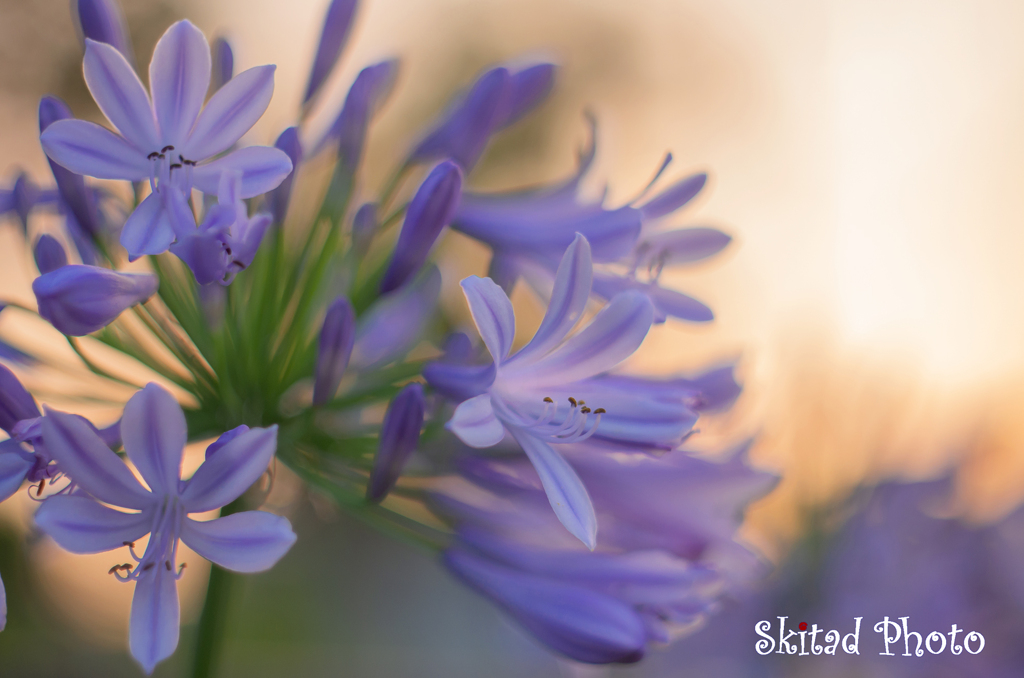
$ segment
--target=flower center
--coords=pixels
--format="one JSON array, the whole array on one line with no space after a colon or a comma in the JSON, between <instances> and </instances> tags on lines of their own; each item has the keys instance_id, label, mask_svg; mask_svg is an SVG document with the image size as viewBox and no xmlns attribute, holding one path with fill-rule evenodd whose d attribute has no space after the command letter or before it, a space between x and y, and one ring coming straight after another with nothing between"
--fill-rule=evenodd
<instances>
[{"instance_id":1,"label":"flower center","mask_svg":"<svg viewBox=\"0 0 1024 678\"><path fill-rule=\"evenodd\" d=\"M592 436L596 431L602 415L607 411L603 408L590 409L585 402L572 397L568 398L569 407L563 416L558 405L551 397L544 397L543 402L543 409L539 416L533 417L516 412L498 397L494 408L500 418L517 427L528 430L533 434L551 443L565 443L580 442Z\"/></svg>"},{"instance_id":2,"label":"flower center","mask_svg":"<svg viewBox=\"0 0 1024 678\"><path fill-rule=\"evenodd\" d=\"M165 184L175 186L187 195L191 192L193 183L193 172L196 162L185 158L180 154L175 153L175 146L167 145L160 150L152 152L147 156L150 162L150 180L151 190L155 192Z\"/></svg>"},{"instance_id":3,"label":"flower center","mask_svg":"<svg viewBox=\"0 0 1024 678\"><path fill-rule=\"evenodd\" d=\"M177 551L184 510L177 497L168 495L155 513L149 541L145 552L140 558L135 550L135 542L124 542L137 566L129 563L113 566L107 573L112 574L120 581L125 582L139 579L155 568L163 567L170 572L178 571L172 576L179 580L186 566L185 562L177 566Z\"/></svg>"}]
</instances>

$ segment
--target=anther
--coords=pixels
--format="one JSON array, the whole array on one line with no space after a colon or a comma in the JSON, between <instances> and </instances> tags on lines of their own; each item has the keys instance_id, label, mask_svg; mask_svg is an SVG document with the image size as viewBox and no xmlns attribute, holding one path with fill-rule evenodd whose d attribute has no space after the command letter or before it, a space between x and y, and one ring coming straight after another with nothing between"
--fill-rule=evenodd
<instances>
[{"instance_id":1,"label":"anther","mask_svg":"<svg viewBox=\"0 0 1024 678\"><path fill-rule=\"evenodd\" d=\"M585 406L580 409L581 413L585 414L589 414L592 410L588 407Z\"/></svg>"},{"instance_id":2,"label":"anther","mask_svg":"<svg viewBox=\"0 0 1024 678\"><path fill-rule=\"evenodd\" d=\"M545 397L543 400L543 402L548 403L552 403L554 402L552 398L550 397Z\"/></svg>"},{"instance_id":3,"label":"anther","mask_svg":"<svg viewBox=\"0 0 1024 678\"><path fill-rule=\"evenodd\" d=\"M165 566L167 571L172 571L172 568L171 563L168 559L166 562L165 560Z\"/></svg>"},{"instance_id":4,"label":"anther","mask_svg":"<svg viewBox=\"0 0 1024 678\"><path fill-rule=\"evenodd\" d=\"M584 406L586 404L584 400L579 400L578 402L580 406Z\"/></svg>"},{"instance_id":5,"label":"anther","mask_svg":"<svg viewBox=\"0 0 1024 678\"><path fill-rule=\"evenodd\" d=\"M122 545L127 546L130 548L134 548L135 544L135 542L128 541L124 541Z\"/></svg>"},{"instance_id":6,"label":"anther","mask_svg":"<svg viewBox=\"0 0 1024 678\"><path fill-rule=\"evenodd\" d=\"M606 412L605 408L598 408L593 411L596 414L602 414L606 413Z\"/></svg>"},{"instance_id":7,"label":"anther","mask_svg":"<svg viewBox=\"0 0 1024 678\"><path fill-rule=\"evenodd\" d=\"M183 163L186 165L191 166L196 166L196 162L191 160L181 158Z\"/></svg>"},{"instance_id":8,"label":"anther","mask_svg":"<svg viewBox=\"0 0 1024 678\"><path fill-rule=\"evenodd\" d=\"M166 152L175 150L175 147L172 145L167 145L161 149L161 154L166 153Z\"/></svg>"},{"instance_id":9,"label":"anther","mask_svg":"<svg viewBox=\"0 0 1024 678\"><path fill-rule=\"evenodd\" d=\"M161 155L157 152L155 151L150 153L147 157L147 159L152 160L157 158Z\"/></svg>"},{"instance_id":10,"label":"anther","mask_svg":"<svg viewBox=\"0 0 1024 678\"><path fill-rule=\"evenodd\" d=\"M178 163L174 163L169 166L170 171L171 170L183 167L182 166L182 165Z\"/></svg>"},{"instance_id":11,"label":"anther","mask_svg":"<svg viewBox=\"0 0 1024 678\"><path fill-rule=\"evenodd\" d=\"M574 408L578 406L576 399L572 397L568 397L569 402L572 406Z\"/></svg>"},{"instance_id":12,"label":"anther","mask_svg":"<svg viewBox=\"0 0 1024 678\"><path fill-rule=\"evenodd\" d=\"M39 497L41 496L46 484L46 480L45 478L41 480L40 481L40 482L37 489L36 496Z\"/></svg>"},{"instance_id":13,"label":"anther","mask_svg":"<svg viewBox=\"0 0 1024 678\"><path fill-rule=\"evenodd\" d=\"M153 568L155 564L153 563L148 563L141 568L143 572L148 571Z\"/></svg>"},{"instance_id":14,"label":"anther","mask_svg":"<svg viewBox=\"0 0 1024 678\"><path fill-rule=\"evenodd\" d=\"M157 157L162 160L165 159L165 155L163 153L159 153Z\"/></svg>"}]
</instances>

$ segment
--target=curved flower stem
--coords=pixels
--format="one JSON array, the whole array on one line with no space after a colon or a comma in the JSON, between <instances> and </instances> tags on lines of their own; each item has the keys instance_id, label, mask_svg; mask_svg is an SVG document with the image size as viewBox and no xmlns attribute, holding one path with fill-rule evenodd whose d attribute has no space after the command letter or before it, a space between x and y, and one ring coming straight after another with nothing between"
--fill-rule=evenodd
<instances>
[{"instance_id":1,"label":"curved flower stem","mask_svg":"<svg viewBox=\"0 0 1024 678\"><path fill-rule=\"evenodd\" d=\"M193 678L210 678L215 675L222 650L229 611L236 575L212 563L209 581L197 633L192 674ZM239 499L222 509L221 517L234 513L242 508Z\"/></svg>"}]
</instances>

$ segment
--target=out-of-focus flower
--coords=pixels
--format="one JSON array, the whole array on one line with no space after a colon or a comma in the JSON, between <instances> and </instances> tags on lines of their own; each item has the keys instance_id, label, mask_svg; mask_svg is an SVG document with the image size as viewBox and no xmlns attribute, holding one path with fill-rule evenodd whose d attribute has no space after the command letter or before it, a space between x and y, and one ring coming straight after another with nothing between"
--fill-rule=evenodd
<instances>
[{"instance_id":1,"label":"out-of-focus flower","mask_svg":"<svg viewBox=\"0 0 1024 678\"><path fill-rule=\"evenodd\" d=\"M701 461L679 450L658 459L642 453L617 453L584 443L568 446L571 460L590 490L602 528L593 554L562 532L545 506L541 480L530 466L517 459L463 457L460 477L439 480L433 498L438 512L456 522L457 540L445 554L445 564L459 577L497 603L543 643L577 661L596 663L639 661L649 643L665 643L700 626L722 593L736 583L763 574L764 562L734 539L743 508L773 487L775 477L752 470L745 462L742 448L724 462Z\"/></svg>"},{"instance_id":2,"label":"out-of-focus flower","mask_svg":"<svg viewBox=\"0 0 1024 678\"><path fill-rule=\"evenodd\" d=\"M445 160L432 169L417 191L410 204L390 263L381 281L380 292L386 293L397 289L414 276L424 264L440 232L451 220L458 206L462 183L462 172L455 163Z\"/></svg>"},{"instance_id":3,"label":"out-of-focus flower","mask_svg":"<svg viewBox=\"0 0 1024 678\"><path fill-rule=\"evenodd\" d=\"M424 417L425 401L422 385L414 382L403 388L390 404L382 423L379 443L366 494L368 500L379 503L388 494L400 475L405 464L417 446Z\"/></svg>"},{"instance_id":4,"label":"out-of-focus flower","mask_svg":"<svg viewBox=\"0 0 1024 678\"><path fill-rule=\"evenodd\" d=\"M152 99L123 55L112 46L87 39L84 63L85 79L96 102L119 134L84 120L57 120L41 134L41 144L49 157L74 173L100 178L136 181L149 180L153 193L134 211L122 229L121 241L132 257L162 253L180 235L187 235L191 210L187 204L188 193L194 187L206 193L217 193L222 171L241 172L240 197L247 198L267 192L280 184L293 167L286 153L273 147L253 146L239 149L209 162L203 162L229 149L262 115L272 97L274 66L258 66L243 72L219 89L203 107L211 76L210 48L203 34L188 21L180 21L170 27L157 44L149 69Z\"/></svg>"},{"instance_id":5,"label":"out-of-focus flower","mask_svg":"<svg viewBox=\"0 0 1024 678\"><path fill-rule=\"evenodd\" d=\"M62 547L74 553L98 553L128 546L136 564L118 566L111 571L122 581L136 581L129 634L131 652L147 673L176 649L179 631L179 606L176 585L185 568L176 561L179 539L203 557L233 571L254 572L268 569L287 552L296 538L286 518L259 511L236 513L206 522L194 521L187 514L207 512L230 504L262 475L275 452L277 427L257 428L241 433L208 459L188 482L181 480L181 458L187 435L183 412L170 394L152 383L129 400L121 425L126 453L151 489L144 489L117 455L110 451L89 427L72 415L49 410L43 421L43 438L52 455L83 492L49 497L36 513L36 523ZM143 556L137 556L132 544L149 533L150 538Z\"/></svg>"},{"instance_id":6,"label":"out-of-focus flower","mask_svg":"<svg viewBox=\"0 0 1024 678\"><path fill-rule=\"evenodd\" d=\"M420 341L422 331L435 312L441 285L441 276L436 266L431 264L412 282L390 293L381 296L359 319L351 361L353 368L366 371L386 365L403 356Z\"/></svg>"},{"instance_id":7,"label":"out-of-focus flower","mask_svg":"<svg viewBox=\"0 0 1024 678\"><path fill-rule=\"evenodd\" d=\"M288 127L281 133L275 143L275 147L283 151L288 155L293 167L293 172L286 177L277 188L273 189L267 196L267 203L273 218L273 222L279 224L283 223L289 205L295 174L294 168L298 168L303 156L303 150L296 127Z\"/></svg>"},{"instance_id":8,"label":"out-of-focus flower","mask_svg":"<svg viewBox=\"0 0 1024 678\"><path fill-rule=\"evenodd\" d=\"M356 327L355 314L351 304L346 297L339 297L328 307L320 333L315 374L313 402L317 405L322 405L334 397L351 357L355 341Z\"/></svg>"},{"instance_id":9,"label":"out-of-focus flower","mask_svg":"<svg viewBox=\"0 0 1024 678\"><path fill-rule=\"evenodd\" d=\"M83 41L87 39L111 45L124 56L129 63L134 62L128 31L123 15L118 4L115 0L74 0L72 15Z\"/></svg>"},{"instance_id":10,"label":"out-of-focus flower","mask_svg":"<svg viewBox=\"0 0 1024 678\"><path fill-rule=\"evenodd\" d=\"M487 194L465 193L451 227L492 247L491 277L509 292L518 278L522 277L545 296L550 289L559 257L578 232L591 242L594 261L606 265L593 274L593 293L607 300L628 289L642 292L650 298L655 309L655 322L663 322L670 316L694 322L706 322L714 319L711 310L704 304L683 293L659 286L658 280L665 265L690 263L714 255L730 242L730 237L714 229L706 228L656 232L655 222L686 205L700 192L706 181L706 174L696 174L676 182L639 207L631 204L612 209L604 207L604 196L591 200L580 199L580 183L592 164L597 144L592 140L588 149L581 153L578 171L573 177L549 186L507 193Z\"/></svg>"},{"instance_id":11,"label":"out-of-focus flower","mask_svg":"<svg viewBox=\"0 0 1024 678\"><path fill-rule=\"evenodd\" d=\"M233 51L229 42L224 37L218 37L214 42L211 49L212 55L212 79L211 86L214 91L218 90L230 81L234 76L234 58Z\"/></svg>"},{"instance_id":12,"label":"out-of-focus flower","mask_svg":"<svg viewBox=\"0 0 1024 678\"><path fill-rule=\"evenodd\" d=\"M602 415L620 405L629 413L620 423L640 429L659 416L636 411L626 403L631 394L617 395L599 388L593 397L589 393L600 380L593 379L626 359L641 345L651 325L654 310L646 297L629 291L614 298L584 329L566 339L581 317L590 295L592 262L589 243L579 235L565 253L558 270L550 304L541 325L531 342L510 358L515 320L510 300L493 281L472 276L461 282L474 320L494 363L493 378L489 384L479 383L478 369L466 376L487 390L460 403L446 426L466 444L480 449L498 444L508 431L524 450L538 472L555 513L570 532L592 549L596 542L597 520L585 488L572 468L552 446L587 440L602 426ZM438 374L452 375L444 362L424 374L431 383ZM571 390L576 394L555 402L551 394ZM683 425L692 426L692 418ZM610 396L607 403L600 396Z\"/></svg>"},{"instance_id":13,"label":"out-of-focus flower","mask_svg":"<svg viewBox=\"0 0 1024 678\"><path fill-rule=\"evenodd\" d=\"M34 257L37 267L41 274L46 274L68 264L67 256L61 244L54 238L48 234L44 234L37 239L34 251Z\"/></svg>"},{"instance_id":14,"label":"out-of-focus flower","mask_svg":"<svg viewBox=\"0 0 1024 678\"><path fill-rule=\"evenodd\" d=\"M541 102L551 90L555 65L543 63L513 73L506 67L494 68L482 74L459 101L451 106L434 129L419 144L410 155L410 162L426 162L442 158L452 158L467 174L476 164L493 134L521 118Z\"/></svg>"},{"instance_id":15,"label":"out-of-focus flower","mask_svg":"<svg viewBox=\"0 0 1024 678\"><path fill-rule=\"evenodd\" d=\"M114 320L125 310L146 300L156 292L159 280L154 275L142 273L122 273L99 267L82 265L67 265L38 277L32 282L32 288L37 300L40 315L61 332L70 336L82 336L103 328Z\"/></svg>"}]
</instances>

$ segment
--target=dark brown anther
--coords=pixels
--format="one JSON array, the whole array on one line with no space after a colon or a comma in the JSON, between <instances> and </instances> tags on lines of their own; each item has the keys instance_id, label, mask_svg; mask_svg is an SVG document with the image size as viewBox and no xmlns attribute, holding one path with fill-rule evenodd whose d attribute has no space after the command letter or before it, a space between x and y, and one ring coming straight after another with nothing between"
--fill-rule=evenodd
<instances>
[{"instance_id":1,"label":"dark brown anther","mask_svg":"<svg viewBox=\"0 0 1024 678\"><path fill-rule=\"evenodd\" d=\"M182 165L178 163L172 163L169 168L170 170L177 169L182 167Z\"/></svg>"},{"instance_id":2,"label":"dark brown anther","mask_svg":"<svg viewBox=\"0 0 1024 678\"><path fill-rule=\"evenodd\" d=\"M162 160L165 159L165 155L162 153L158 155L158 158Z\"/></svg>"},{"instance_id":3,"label":"dark brown anther","mask_svg":"<svg viewBox=\"0 0 1024 678\"><path fill-rule=\"evenodd\" d=\"M37 489L36 496L40 497L45 487L46 482L45 478L41 480Z\"/></svg>"},{"instance_id":4,"label":"dark brown anther","mask_svg":"<svg viewBox=\"0 0 1024 678\"><path fill-rule=\"evenodd\" d=\"M569 402L574 408L578 406L578 404L575 398L569 396L568 400Z\"/></svg>"},{"instance_id":5,"label":"dark brown anther","mask_svg":"<svg viewBox=\"0 0 1024 678\"><path fill-rule=\"evenodd\" d=\"M584 406L586 404L584 400L580 399L578 402L580 406Z\"/></svg>"},{"instance_id":6,"label":"dark brown anther","mask_svg":"<svg viewBox=\"0 0 1024 678\"><path fill-rule=\"evenodd\" d=\"M543 400L543 402L549 403L553 403L554 402L552 398L550 397L545 397Z\"/></svg>"},{"instance_id":7,"label":"dark brown anther","mask_svg":"<svg viewBox=\"0 0 1024 678\"><path fill-rule=\"evenodd\" d=\"M165 561L165 566L167 571L172 571L172 569L171 562L168 560L169 561Z\"/></svg>"},{"instance_id":8,"label":"dark brown anther","mask_svg":"<svg viewBox=\"0 0 1024 678\"><path fill-rule=\"evenodd\" d=\"M154 563L148 563L142 567L142 571L144 572L148 571L154 567Z\"/></svg>"},{"instance_id":9,"label":"dark brown anther","mask_svg":"<svg viewBox=\"0 0 1024 678\"><path fill-rule=\"evenodd\" d=\"M596 414L602 414L606 413L606 412L605 408L598 408L593 411Z\"/></svg>"},{"instance_id":10,"label":"dark brown anther","mask_svg":"<svg viewBox=\"0 0 1024 678\"><path fill-rule=\"evenodd\" d=\"M175 147L172 145L168 145L161 149L161 154L166 153L166 152L175 150Z\"/></svg>"},{"instance_id":11,"label":"dark brown anther","mask_svg":"<svg viewBox=\"0 0 1024 678\"><path fill-rule=\"evenodd\" d=\"M108 574L114 574L120 570L121 566L119 565L114 565L108 570Z\"/></svg>"},{"instance_id":12,"label":"dark brown anther","mask_svg":"<svg viewBox=\"0 0 1024 678\"><path fill-rule=\"evenodd\" d=\"M155 151L150 153L147 157L150 161L157 158L161 155L157 152Z\"/></svg>"},{"instance_id":13,"label":"dark brown anther","mask_svg":"<svg viewBox=\"0 0 1024 678\"><path fill-rule=\"evenodd\" d=\"M186 165L192 166L196 166L196 162L191 160L185 159L182 158L182 162Z\"/></svg>"},{"instance_id":14,"label":"dark brown anther","mask_svg":"<svg viewBox=\"0 0 1024 678\"><path fill-rule=\"evenodd\" d=\"M591 411L591 409L589 407L583 406L580 411L585 414L589 414Z\"/></svg>"},{"instance_id":15,"label":"dark brown anther","mask_svg":"<svg viewBox=\"0 0 1024 678\"><path fill-rule=\"evenodd\" d=\"M135 544L135 542L125 541L123 543L124 546L127 546L131 548L134 548Z\"/></svg>"}]
</instances>

